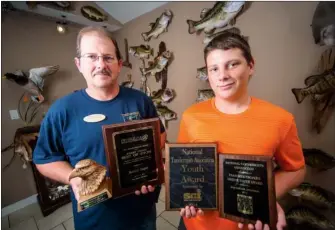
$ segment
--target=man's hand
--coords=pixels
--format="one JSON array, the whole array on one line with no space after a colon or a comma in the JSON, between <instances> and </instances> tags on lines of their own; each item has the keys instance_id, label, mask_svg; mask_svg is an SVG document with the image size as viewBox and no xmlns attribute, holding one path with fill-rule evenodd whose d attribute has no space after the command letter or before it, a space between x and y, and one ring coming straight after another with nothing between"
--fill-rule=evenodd
<instances>
[{"instance_id":1,"label":"man's hand","mask_svg":"<svg viewBox=\"0 0 335 230\"><path fill-rule=\"evenodd\" d=\"M73 178L69 181L70 185L71 186L75 196L76 200L78 201L80 197L79 193L80 187L80 186L83 181L81 177L77 177Z\"/></svg>"},{"instance_id":2,"label":"man's hand","mask_svg":"<svg viewBox=\"0 0 335 230\"><path fill-rule=\"evenodd\" d=\"M150 185L146 186L144 184L141 188L141 190L136 190L135 193L136 195L147 194L149 192L154 192L155 189L156 188Z\"/></svg>"},{"instance_id":3,"label":"man's hand","mask_svg":"<svg viewBox=\"0 0 335 230\"><path fill-rule=\"evenodd\" d=\"M202 210L201 209L197 209L193 206L186 206L186 207L181 209L180 214L180 216L184 217L185 215L186 217L187 218L196 217L198 215L202 215L204 214Z\"/></svg>"},{"instance_id":4,"label":"man's hand","mask_svg":"<svg viewBox=\"0 0 335 230\"><path fill-rule=\"evenodd\" d=\"M277 230L283 230L286 225L286 221L285 214L283 210L277 201L276 205L277 207L278 219L276 227ZM248 229L251 230L255 230L253 229L260 230L270 230L269 226L266 224L265 224L263 229L263 225L261 221L257 220L255 226L251 224L248 225ZM243 228L243 224L241 223L239 223L238 226L241 230Z\"/></svg>"}]
</instances>

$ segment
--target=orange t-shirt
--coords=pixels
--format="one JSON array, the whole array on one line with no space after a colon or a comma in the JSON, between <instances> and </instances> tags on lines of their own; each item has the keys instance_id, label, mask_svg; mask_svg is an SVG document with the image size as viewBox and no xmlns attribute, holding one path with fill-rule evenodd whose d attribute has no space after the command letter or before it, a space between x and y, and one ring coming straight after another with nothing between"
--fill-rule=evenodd
<instances>
[{"instance_id":1,"label":"orange t-shirt","mask_svg":"<svg viewBox=\"0 0 335 230\"><path fill-rule=\"evenodd\" d=\"M221 112L215 107L214 98L193 105L184 112L181 120L178 141L180 143L216 142L218 146L217 150L220 153L228 152L234 154L273 155L280 168L287 171L296 170L302 168L305 164L302 148L297 132L297 130L293 115L279 107L262 100L252 97L251 103L248 109L242 113L238 114L225 114ZM221 229L230 230L238 230L237 223L220 217L218 211L205 211L203 216L199 216L190 219L184 218L185 225L188 230L217 230Z\"/></svg>"}]
</instances>

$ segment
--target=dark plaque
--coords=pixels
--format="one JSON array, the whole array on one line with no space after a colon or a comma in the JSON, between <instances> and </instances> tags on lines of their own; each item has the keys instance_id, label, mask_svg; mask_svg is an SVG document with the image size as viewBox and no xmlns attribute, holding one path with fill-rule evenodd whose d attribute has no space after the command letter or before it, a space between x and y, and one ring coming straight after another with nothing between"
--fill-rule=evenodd
<instances>
[{"instance_id":1,"label":"dark plaque","mask_svg":"<svg viewBox=\"0 0 335 230\"><path fill-rule=\"evenodd\" d=\"M133 193L144 185L156 185L164 183L164 172L160 144L160 122L159 118L151 118L153 119L148 119L133 121L117 124L103 126L103 133L105 145L106 155L112 182L112 197L118 197Z\"/></svg>"},{"instance_id":2,"label":"dark plaque","mask_svg":"<svg viewBox=\"0 0 335 230\"><path fill-rule=\"evenodd\" d=\"M174 144L165 144L166 156L166 168L165 172L166 192L166 210L179 210L187 205L191 205L204 210L218 210L218 198L217 193L218 189L217 184L217 146L213 143L188 144L174 143Z\"/></svg>"},{"instance_id":3,"label":"dark plaque","mask_svg":"<svg viewBox=\"0 0 335 230\"><path fill-rule=\"evenodd\" d=\"M241 223L250 223L255 224L258 219L264 224L268 224L271 229L276 229L277 217L276 200L273 171L272 156L259 156L241 155L219 154L219 172L220 216Z\"/></svg>"}]
</instances>

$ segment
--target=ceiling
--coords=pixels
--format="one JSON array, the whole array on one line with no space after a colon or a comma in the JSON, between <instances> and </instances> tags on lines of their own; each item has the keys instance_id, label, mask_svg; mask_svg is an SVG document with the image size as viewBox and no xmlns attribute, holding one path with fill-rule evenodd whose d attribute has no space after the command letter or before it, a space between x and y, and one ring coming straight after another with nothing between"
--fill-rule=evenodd
<instances>
[{"instance_id":1,"label":"ceiling","mask_svg":"<svg viewBox=\"0 0 335 230\"><path fill-rule=\"evenodd\" d=\"M121 2L115 1L117 2L96 1L95 3L104 10L111 15L122 24L124 24L130 21L131 20L136 18L161 6L169 2L132 2Z\"/></svg>"},{"instance_id":2,"label":"ceiling","mask_svg":"<svg viewBox=\"0 0 335 230\"><path fill-rule=\"evenodd\" d=\"M51 5L55 2L47 2L48 5L46 5L42 2L37 2L38 4L32 8L27 6L26 1L11 1L11 3L15 9L20 10L31 13L48 17L57 20L64 20L69 23L88 26L88 25L99 26L104 26L110 31L114 31L118 30L122 28L124 24L134 19L159 7L169 2L121 2L93 1L89 2L77 1L71 1L72 10L62 10L56 5ZM107 16L107 19L101 22L92 21L85 17L84 17L80 9L84 6L92 6L97 9L102 13Z\"/></svg>"}]
</instances>

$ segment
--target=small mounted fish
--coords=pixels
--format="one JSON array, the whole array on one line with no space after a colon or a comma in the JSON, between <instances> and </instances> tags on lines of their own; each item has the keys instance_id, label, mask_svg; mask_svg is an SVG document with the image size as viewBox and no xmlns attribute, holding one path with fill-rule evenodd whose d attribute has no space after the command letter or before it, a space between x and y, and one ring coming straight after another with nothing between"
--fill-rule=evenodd
<instances>
[{"instance_id":1,"label":"small mounted fish","mask_svg":"<svg viewBox=\"0 0 335 230\"><path fill-rule=\"evenodd\" d=\"M149 48L151 47L148 45L141 45L139 46L133 46L129 48L129 54L130 54L135 57L137 57L143 59L149 59L150 56L153 56L153 48Z\"/></svg>"},{"instance_id":2,"label":"small mounted fish","mask_svg":"<svg viewBox=\"0 0 335 230\"><path fill-rule=\"evenodd\" d=\"M128 76L128 80L121 83L121 86L128 87L128 88L132 88L134 84L134 83L135 82L131 81L132 75L130 74L126 75Z\"/></svg>"},{"instance_id":3,"label":"small mounted fish","mask_svg":"<svg viewBox=\"0 0 335 230\"><path fill-rule=\"evenodd\" d=\"M167 128L167 122L171 120L177 119L177 113L171 110L166 106L160 105L158 105L156 106L158 114L165 128Z\"/></svg>"},{"instance_id":4,"label":"small mounted fish","mask_svg":"<svg viewBox=\"0 0 335 230\"><path fill-rule=\"evenodd\" d=\"M84 17L92 21L98 22L102 22L107 20L107 16L105 15L100 11L94 7L92 6L86 5L81 8L81 12Z\"/></svg>"},{"instance_id":5,"label":"small mounted fish","mask_svg":"<svg viewBox=\"0 0 335 230\"><path fill-rule=\"evenodd\" d=\"M159 91L154 91L152 92L152 96L151 98L154 103L155 104L157 105L162 103L167 103L171 102L174 98L176 94L174 90L173 89L165 88L164 90L162 89L157 90Z\"/></svg>"},{"instance_id":6,"label":"small mounted fish","mask_svg":"<svg viewBox=\"0 0 335 230\"><path fill-rule=\"evenodd\" d=\"M319 149L314 148L306 149L308 148L303 148L303 152L305 160L307 165L320 171L325 171L335 167L335 158L331 155Z\"/></svg>"},{"instance_id":7,"label":"small mounted fish","mask_svg":"<svg viewBox=\"0 0 335 230\"><path fill-rule=\"evenodd\" d=\"M200 16L203 17L199 21L187 20L187 23L189 27L188 31L190 35L191 34L202 31L202 30L207 34L211 34L218 28L222 28L230 24L235 24L235 19L240 12L243 8L245 1L224 1L222 2L217 2L211 9L207 10L203 10Z\"/></svg>"},{"instance_id":8,"label":"small mounted fish","mask_svg":"<svg viewBox=\"0 0 335 230\"><path fill-rule=\"evenodd\" d=\"M160 72L165 68L168 63L168 62L172 56L172 53L169 51L164 51L160 56L156 57L154 62L150 67L146 68L140 68L142 75L145 75L149 73L151 76L155 76L155 74Z\"/></svg>"},{"instance_id":9,"label":"small mounted fish","mask_svg":"<svg viewBox=\"0 0 335 230\"><path fill-rule=\"evenodd\" d=\"M335 205L334 194L330 194L331 192L324 189L318 186L305 182L302 182L298 187L293 189L289 191L289 194L295 197L299 197L302 201L307 201L311 202L316 206L320 208L324 208L328 209L335 208Z\"/></svg>"},{"instance_id":10,"label":"small mounted fish","mask_svg":"<svg viewBox=\"0 0 335 230\"><path fill-rule=\"evenodd\" d=\"M150 41L151 37L158 38L158 36L164 32L168 32L167 28L169 25L173 16L172 11L168 10L165 10L161 15L159 18L158 17L154 23L150 23L150 30L141 34L145 42L146 41Z\"/></svg>"},{"instance_id":11,"label":"small mounted fish","mask_svg":"<svg viewBox=\"0 0 335 230\"><path fill-rule=\"evenodd\" d=\"M321 74L316 75L312 75L304 81L310 81L314 83L308 86L309 87L301 88L293 88L292 91L298 103L300 103L304 100L306 96L316 94L323 94L328 92L335 91L335 67L334 69L328 70Z\"/></svg>"},{"instance_id":12,"label":"small mounted fish","mask_svg":"<svg viewBox=\"0 0 335 230\"><path fill-rule=\"evenodd\" d=\"M202 90L198 90L198 96L196 100L197 102L201 102L209 99L215 96L214 91L211 89L200 89Z\"/></svg>"},{"instance_id":13,"label":"small mounted fish","mask_svg":"<svg viewBox=\"0 0 335 230\"><path fill-rule=\"evenodd\" d=\"M198 68L197 69L197 73L196 78L197 78L203 81L208 81L207 67L205 65L204 67Z\"/></svg>"}]
</instances>

